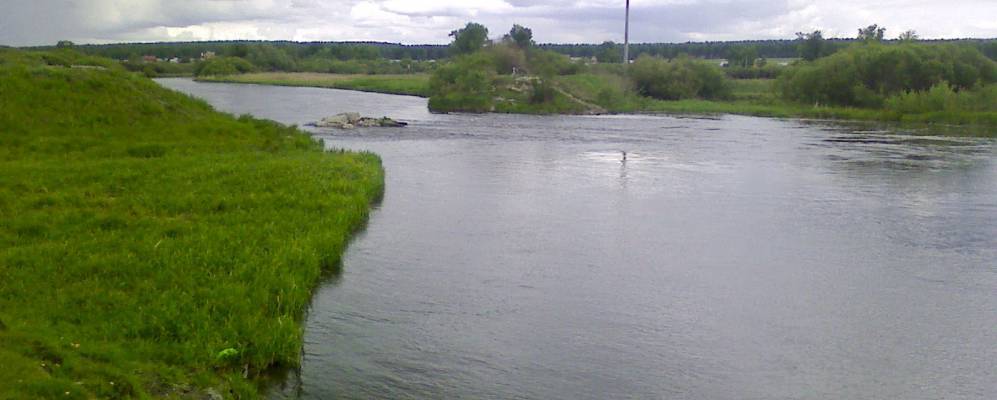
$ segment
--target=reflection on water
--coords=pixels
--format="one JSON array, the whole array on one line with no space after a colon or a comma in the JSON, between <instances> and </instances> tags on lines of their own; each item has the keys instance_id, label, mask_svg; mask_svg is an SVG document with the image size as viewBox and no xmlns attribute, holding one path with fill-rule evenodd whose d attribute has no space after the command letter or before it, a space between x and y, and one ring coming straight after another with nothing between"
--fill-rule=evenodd
<instances>
[{"instance_id":1,"label":"reflection on water","mask_svg":"<svg viewBox=\"0 0 997 400\"><path fill-rule=\"evenodd\" d=\"M324 90L195 84L186 80L163 83L203 96L224 110L299 123L343 111L367 110L412 121L409 128L319 132L328 146L375 151L383 157L388 187L382 204L345 254L342 275L319 288L308 317L302 370L273 393L273 398L417 398L572 399L639 398L700 399L988 399L997 397L997 295L997 143L992 139L898 132L861 124L850 126L742 117L682 118L652 116L552 117L497 115L431 115L421 99Z\"/></svg>"}]
</instances>

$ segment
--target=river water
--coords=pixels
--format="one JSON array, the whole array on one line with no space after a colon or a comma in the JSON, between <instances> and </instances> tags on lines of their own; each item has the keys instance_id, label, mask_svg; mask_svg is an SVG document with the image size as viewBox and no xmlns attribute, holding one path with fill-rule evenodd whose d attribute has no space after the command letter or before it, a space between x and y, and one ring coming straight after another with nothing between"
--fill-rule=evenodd
<instances>
[{"instance_id":1,"label":"river water","mask_svg":"<svg viewBox=\"0 0 997 400\"><path fill-rule=\"evenodd\" d=\"M431 115L424 99L323 89L197 83L187 80L159 80L164 85L205 98L220 110L300 124L348 110L411 121L409 128L317 132L329 147L374 151L382 156L387 173L385 197L345 254L342 271L319 287L308 315L303 367L272 393L272 398L337 399L475 398L480 399L997 399L997 140L943 136L862 125L739 117L603 116Z\"/></svg>"}]
</instances>

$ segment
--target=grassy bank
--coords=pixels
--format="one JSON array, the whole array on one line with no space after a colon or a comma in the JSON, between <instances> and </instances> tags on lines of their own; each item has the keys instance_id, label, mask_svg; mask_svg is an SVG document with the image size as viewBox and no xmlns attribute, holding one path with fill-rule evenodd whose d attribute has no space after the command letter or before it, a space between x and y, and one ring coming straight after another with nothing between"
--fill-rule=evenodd
<instances>
[{"instance_id":1,"label":"grassy bank","mask_svg":"<svg viewBox=\"0 0 997 400\"><path fill-rule=\"evenodd\" d=\"M59 64L47 55L0 49L0 180L0 356L0 399L43 398L206 398L215 393L230 397L255 398L258 380L269 368L296 366L302 343L301 316L322 273L335 270L350 233L364 225L369 203L382 193L383 173L376 155L323 152L320 144L293 128L245 117L239 119L213 111L206 103L162 88L151 81L113 65L64 53ZM80 64L98 64L104 68L79 68Z\"/></svg>"},{"instance_id":2,"label":"grassy bank","mask_svg":"<svg viewBox=\"0 0 997 400\"><path fill-rule=\"evenodd\" d=\"M332 88L392 94L410 95L428 97L428 88L429 74L383 75L338 74L316 73L270 72L268 73L252 73L235 75L209 76L198 77L199 81L259 84Z\"/></svg>"},{"instance_id":3,"label":"grassy bank","mask_svg":"<svg viewBox=\"0 0 997 400\"><path fill-rule=\"evenodd\" d=\"M947 111L903 113L885 109L863 108L821 105L813 106L782 100L775 93L775 80L757 79L731 80L732 97L728 100L718 101L691 99L666 101L640 96L627 88L622 77L608 74L577 74L557 77L557 84L578 98L598 105L613 113L670 113L693 114L732 114L784 118L811 118L916 123L941 123L945 124L997 126L997 110L987 111Z\"/></svg>"}]
</instances>

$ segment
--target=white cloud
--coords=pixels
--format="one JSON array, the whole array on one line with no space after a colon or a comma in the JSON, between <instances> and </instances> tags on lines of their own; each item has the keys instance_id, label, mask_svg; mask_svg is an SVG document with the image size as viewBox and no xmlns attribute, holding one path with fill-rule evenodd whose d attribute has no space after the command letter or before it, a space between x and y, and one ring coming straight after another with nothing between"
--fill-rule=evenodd
<instances>
[{"instance_id":1,"label":"white cloud","mask_svg":"<svg viewBox=\"0 0 997 400\"><path fill-rule=\"evenodd\" d=\"M0 44L15 45L51 44L60 39L88 42L237 39L326 40L373 40L412 43L445 43L449 32L470 20L485 24L497 38L515 22L531 27L539 42L601 42L605 40L622 40L622 0L463 0L458 2L442 0L105 0L0 0ZM876 23L887 27L890 38L910 28L927 38L997 37L997 0L932 1L926 0L881 0L877 2L843 0L632 0L632 40L640 42L677 42L695 40L793 38L796 31L823 30L826 36L853 37L858 27Z\"/></svg>"}]
</instances>

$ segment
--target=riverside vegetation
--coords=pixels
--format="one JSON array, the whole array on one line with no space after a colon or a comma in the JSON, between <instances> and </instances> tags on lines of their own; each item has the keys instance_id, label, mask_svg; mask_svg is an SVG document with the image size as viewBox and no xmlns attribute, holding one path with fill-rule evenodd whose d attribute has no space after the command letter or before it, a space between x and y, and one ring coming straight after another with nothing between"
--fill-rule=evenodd
<instances>
[{"instance_id":1,"label":"riverside vegetation","mask_svg":"<svg viewBox=\"0 0 997 400\"><path fill-rule=\"evenodd\" d=\"M302 340L301 317L322 274L335 271L350 234L364 225L370 203L383 193L383 174L378 157L370 153L325 152L321 145L295 128L261 120L218 113L204 102L161 87L143 76L125 71L117 62L66 51L42 53L0 49L0 204L0 384L0 398L198 398L258 396L260 378L271 369L298 365Z\"/></svg>"},{"instance_id":2,"label":"riverside vegetation","mask_svg":"<svg viewBox=\"0 0 997 400\"><path fill-rule=\"evenodd\" d=\"M997 125L997 64L973 47L948 44L895 43L888 45L869 39L827 56L819 54L810 61L801 60L780 70L775 80L733 80L716 64L682 55L669 60L643 55L627 68L622 65L578 65L562 55L536 48L530 40L521 41L511 40L514 30L502 40L495 44L478 39L472 51L462 51L450 63L437 68L430 81L430 108L435 111L559 113L656 112L730 113L784 117L807 117ZM470 24L454 34L456 44L464 31L485 29L478 24ZM749 63L736 69L743 74L746 67L762 67ZM808 40L800 48L811 45Z\"/></svg>"},{"instance_id":3,"label":"riverside vegetation","mask_svg":"<svg viewBox=\"0 0 997 400\"><path fill-rule=\"evenodd\" d=\"M690 113L728 113L777 117L796 117L986 125L997 125L997 64L979 50L991 48L978 43L918 42L914 32L905 32L903 41L883 42L884 29L875 25L860 30L859 38L849 42L824 40L820 31L797 34L798 59L784 66L767 62L754 47L727 47L728 66L680 54L668 59L649 55L651 46L628 67L618 63L590 64L535 45L530 29L517 25L499 40L489 41L487 27L473 23L452 32L451 59L432 67L430 74L374 75L353 75L286 73L238 74L243 71L222 58L214 63L233 65L220 74L212 71L198 79L213 81L328 87L427 96L432 112L574 113L579 114L651 112ZM597 58L604 61L620 60L619 47L603 45Z\"/></svg>"}]
</instances>

